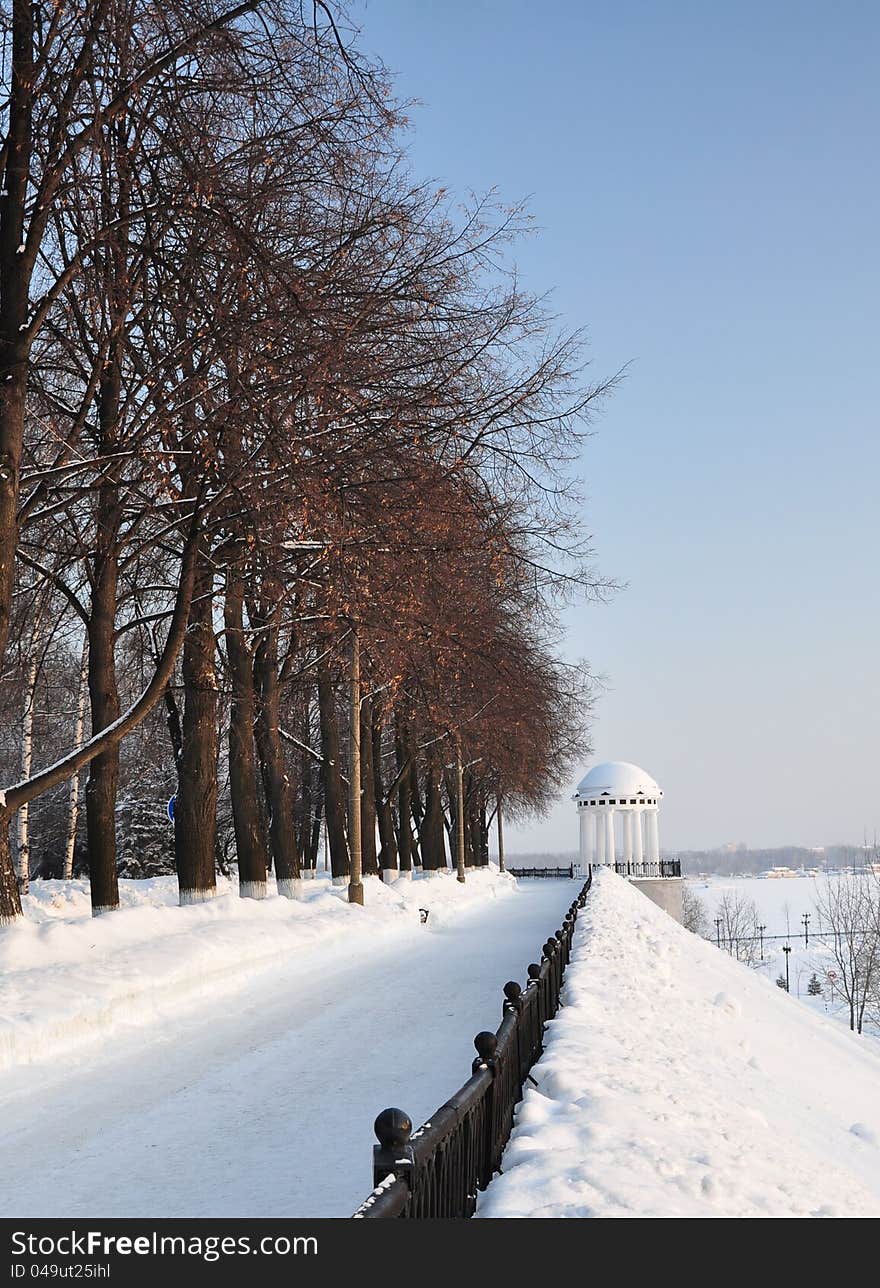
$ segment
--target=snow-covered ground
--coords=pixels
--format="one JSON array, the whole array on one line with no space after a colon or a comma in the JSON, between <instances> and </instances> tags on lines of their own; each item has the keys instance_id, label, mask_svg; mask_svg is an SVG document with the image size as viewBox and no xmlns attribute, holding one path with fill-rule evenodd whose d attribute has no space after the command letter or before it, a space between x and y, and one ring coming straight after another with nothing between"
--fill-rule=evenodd
<instances>
[{"instance_id":1,"label":"snow-covered ground","mask_svg":"<svg viewBox=\"0 0 880 1288\"><path fill-rule=\"evenodd\" d=\"M274 896L262 901L240 900L235 882L220 880L218 897L202 904L178 908L176 878L120 882L121 912L95 919L91 916L87 882L36 881L24 905L26 921L0 933L0 1069L33 1061L53 1060L87 1042L114 1038L119 1031L151 1024L239 989L253 976L264 976L266 971L301 959L303 953L367 953L389 937L418 933L420 905L429 909L429 930L439 929L456 913L473 904L508 897L517 883L491 869L473 874L463 887L449 874L385 886L376 878L366 880L366 907L349 906L345 887L333 887L326 878L302 883L303 899L292 901Z\"/></svg>"},{"instance_id":2,"label":"snow-covered ground","mask_svg":"<svg viewBox=\"0 0 880 1288\"><path fill-rule=\"evenodd\" d=\"M710 937L718 906L727 893L755 903L760 922L766 926L763 953L753 963L753 968L774 981L786 977L786 960L782 945L786 943L791 947L788 964L790 993L814 1009L832 1016L849 1027L849 1009L833 979L829 977L837 968L829 947L816 932L823 928L818 907L827 883L851 879L832 869L827 876L779 878L713 877L706 879L688 878L688 886L708 909ZM814 974L822 989L821 994L809 995L808 988ZM877 1030L867 1016L864 1023L873 1033ZM806 935L803 920L804 913L810 917Z\"/></svg>"},{"instance_id":3,"label":"snow-covered ground","mask_svg":"<svg viewBox=\"0 0 880 1288\"><path fill-rule=\"evenodd\" d=\"M366 908L352 907L323 880L307 884L303 902L239 900L232 888L208 904L177 908L173 880L121 883L124 911L92 920L85 888L77 883L35 883L26 923L0 932L0 1157L16 1162L0 1169L0 1216L346 1216L371 1189L372 1118L387 1105L399 1105L421 1122L468 1077L473 1053L471 1037L500 1021L503 982L520 979L579 888L569 881L516 882L492 870L470 875L464 887L450 875L383 886L375 879L367 881ZM422 925L418 908L430 910Z\"/></svg>"},{"instance_id":4,"label":"snow-covered ground","mask_svg":"<svg viewBox=\"0 0 880 1288\"><path fill-rule=\"evenodd\" d=\"M539 1085L526 1091L500 1175L481 1200L480 1217L880 1215L880 1041L852 1034L783 993L774 984L683 929L620 878L602 870L576 927L574 957L566 975L565 1006L551 1025L545 1056L533 1072Z\"/></svg>"}]
</instances>

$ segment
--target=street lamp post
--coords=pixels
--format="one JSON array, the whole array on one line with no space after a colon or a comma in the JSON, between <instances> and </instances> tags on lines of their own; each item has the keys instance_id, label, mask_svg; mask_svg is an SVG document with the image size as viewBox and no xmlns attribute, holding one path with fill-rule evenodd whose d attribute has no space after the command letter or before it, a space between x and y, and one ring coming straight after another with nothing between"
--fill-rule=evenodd
<instances>
[{"instance_id":1,"label":"street lamp post","mask_svg":"<svg viewBox=\"0 0 880 1288\"><path fill-rule=\"evenodd\" d=\"M764 933L767 928L766 924L759 924L757 927L760 939L760 956L762 962L764 959Z\"/></svg>"},{"instance_id":2,"label":"street lamp post","mask_svg":"<svg viewBox=\"0 0 880 1288\"><path fill-rule=\"evenodd\" d=\"M790 945L783 945L783 951L785 955L786 986L786 993L790 992L789 963L789 956L792 950Z\"/></svg>"},{"instance_id":3,"label":"street lamp post","mask_svg":"<svg viewBox=\"0 0 880 1288\"><path fill-rule=\"evenodd\" d=\"M809 913L805 913L802 917L804 927L805 947L807 947L809 942L809 923L811 918Z\"/></svg>"},{"instance_id":4,"label":"street lamp post","mask_svg":"<svg viewBox=\"0 0 880 1288\"><path fill-rule=\"evenodd\" d=\"M456 754L456 844L457 880L462 883L466 881L465 864L465 835L464 812L463 775L460 740L457 735L455 740Z\"/></svg>"},{"instance_id":5,"label":"street lamp post","mask_svg":"<svg viewBox=\"0 0 880 1288\"><path fill-rule=\"evenodd\" d=\"M349 675L350 685L350 716L351 720L349 770L349 823L350 879L348 890L348 902L361 905L365 902L362 880L361 812L360 703L360 664L359 641L357 630L353 627L351 632L350 665Z\"/></svg>"},{"instance_id":6,"label":"street lamp post","mask_svg":"<svg viewBox=\"0 0 880 1288\"><path fill-rule=\"evenodd\" d=\"M721 948L721 931L722 919L718 916L715 920L716 932L716 942L718 947Z\"/></svg>"}]
</instances>

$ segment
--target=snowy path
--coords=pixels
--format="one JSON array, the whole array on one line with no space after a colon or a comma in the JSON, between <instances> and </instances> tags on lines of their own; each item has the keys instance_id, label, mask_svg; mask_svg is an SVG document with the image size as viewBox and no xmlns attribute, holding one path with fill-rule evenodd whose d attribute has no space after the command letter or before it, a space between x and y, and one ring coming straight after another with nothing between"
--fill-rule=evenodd
<instances>
[{"instance_id":1,"label":"snowy path","mask_svg":"<svg viewBox=\"0 0 880 1288\"><path fill-rule=\"evenodd\" d=\"M406 924L367 950L361 939L348 957L338 948L299 955L295 962L247 981L241 989L124 1035L50 1068L28 1065L3 1074L0 1115L0 1216L347 1216L371 1187L372 1118L387 1105L400 1105L419 1124L459 1086L469 1073L473 1034L500 1021L501 987L508 978L520 979L574 895L573 882L525 882L509 897L465 907L433 929Z\"/></svg>"}]
</instances>

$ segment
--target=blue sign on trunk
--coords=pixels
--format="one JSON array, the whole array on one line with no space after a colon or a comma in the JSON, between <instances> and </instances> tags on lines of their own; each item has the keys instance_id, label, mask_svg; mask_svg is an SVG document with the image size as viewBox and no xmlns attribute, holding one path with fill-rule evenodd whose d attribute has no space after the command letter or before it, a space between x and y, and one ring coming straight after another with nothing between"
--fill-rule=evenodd
<instances>
[{"instance_id":1,"label":"blue sign on trunk","mask_svg":"<svg viewBox=\"0 0 880 1288\"><path fill-rule=\"evenodd\" d=\"M167 806L167 813L170 821L173 823L174 819L176 795L172 795L168 801Z\"/></svg>"}]
</instances>

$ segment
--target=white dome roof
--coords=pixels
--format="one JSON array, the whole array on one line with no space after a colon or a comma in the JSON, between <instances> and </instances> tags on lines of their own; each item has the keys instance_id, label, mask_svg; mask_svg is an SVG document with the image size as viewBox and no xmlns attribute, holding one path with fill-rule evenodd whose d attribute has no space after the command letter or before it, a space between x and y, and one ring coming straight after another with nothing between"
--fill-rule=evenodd
<instances>
[{"instance_id":1,"label":"white dome roof","mask_svg":"<svg viewBox=\"0 0 880 1288\"><path fill-rule=\"evenodd\" d=\"M576 794L578 798L606 796L637 797L641 795L655 799L662 797L662 792L655 780L643 770L637 766L628 762L604 762L593 767L584 777L578 785Z\"/></svg>"}]
</instances>

